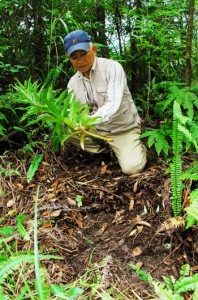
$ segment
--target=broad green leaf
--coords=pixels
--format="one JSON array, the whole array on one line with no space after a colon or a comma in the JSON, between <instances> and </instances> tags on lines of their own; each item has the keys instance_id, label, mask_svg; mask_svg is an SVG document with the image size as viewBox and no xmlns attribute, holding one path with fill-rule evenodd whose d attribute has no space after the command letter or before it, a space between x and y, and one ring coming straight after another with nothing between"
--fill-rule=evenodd
<instances>
[{"instance_id":1,"label":"broad green leaf","mask_svg":"<svg viewBox=\"0 0 198 300\"><path fill-rule=\"evenodd\" d=\"M73 287L75 288L72 288L69 290L68 295L69 297L66 299L69 300L77 299L77 297L81 296L83 294L83 290L77 287Z\"/></svg>"},{"instance_id":2,"label":"broad green leaf","mask_svg":"<svg viewBox=\"0 0 198 300\"><path fill-rule=\"evenodd\" d=\"M5 227L1 227L0 230L0 235L10 236L12 233L16 231L15 228L14 228L10 226L3 226Z\"/></svg>"},{"instance_id":3,"label":"broad green leaf","mask_svg":"<svg viewBox=\"0 0 198 300\"><path fill-rule=\"evenodd\" d=\"M54 284L51 284L51 287L50 287L53 294L58 297L65 297L66 293L66 292L63 288L58 285Z\"/></svg>"}]
</instances>

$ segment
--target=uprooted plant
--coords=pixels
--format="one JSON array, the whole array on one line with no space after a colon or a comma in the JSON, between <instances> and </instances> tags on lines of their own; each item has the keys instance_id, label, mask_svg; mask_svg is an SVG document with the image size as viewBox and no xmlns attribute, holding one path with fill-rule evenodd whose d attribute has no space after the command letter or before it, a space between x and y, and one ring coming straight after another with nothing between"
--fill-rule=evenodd
<instances>
[{"instance_id":1,"label":"uprooted plant","mask_svg":"<svg viewBox=\"0 0 198 300\"><path fill-rule=\"evenodd\" d=\"M33 125L41 126L50 129L51 133L51 139L54 149L58 149L59 144L63 145L67 139L75 135L79 136L81 148L84 149L84 141L86 136L92 136L90 137L106 140L110 140L97 134L95 126L98 122L99 117L91 117L89 114L89 107L87 103L80 105L72 93L67 90L60 92L60 90L54 90L53 85L46 82L42 85L37 82L32 83L31 78L23 84L18 81L14 88L18 93L18 97L16 97L16 101L22 105L17 109L26 110L21 119L21 122L26 121L25 127Z\"/></svg>"}]
</instances>

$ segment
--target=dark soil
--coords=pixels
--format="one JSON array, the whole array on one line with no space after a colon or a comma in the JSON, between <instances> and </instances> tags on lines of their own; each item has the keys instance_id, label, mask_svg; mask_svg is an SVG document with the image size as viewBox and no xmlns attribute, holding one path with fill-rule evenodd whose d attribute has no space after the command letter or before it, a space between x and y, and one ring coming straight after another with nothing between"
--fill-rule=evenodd
<instances>
[{"instance_id":1,"label":"dark soil","mask_svg":"<svg viewBox=\"0 0 198 300\"><path fill-rule=\"evenodd\" d=\"M20 214L25 214L29 216L25 224L26 228L31 228L33 221L36 192L39 185L38 228L39 250L43 253L63 256L62 260L47 260L43 262L50 275L50 282L58 284L76 281L89 270L88 280L92 280L97 269L103 275L102 289L106 290L113 285L122 295L123 299L157 299L151 287L145 282L140 280L129 264L133 264L149 273L157 280L163 280L161 275L179 277L179 270L183 264L190 264L192 271L197 269L198 263L198 230L196 226L186 230L180 226L173 228L163 225L172 215L170 185L170 175L165 175L168 165L154 153L150 149L148 155L148 164L142 173L129 176L122 174L116 159L111 152L111 157L104 157L100 155L91 156L68 145L66 149L56 156L50 147L43 151L44 158L31 183L27 183L26 176L32 157L23 157L21 152L7 152L0 157L2 166L7 169L20 171L21 176L9 176L1 175L1 184L0 217L6 216L8 212L15 209L15 212L6 218L3 225L16 225L16 217ZM17 237L17 251L33 249L33 230L30 229L31 241L25 241L21 238ZM81 198L82 195L82 206L78 205L76 199Z\"/></svg>"}]
</instances>

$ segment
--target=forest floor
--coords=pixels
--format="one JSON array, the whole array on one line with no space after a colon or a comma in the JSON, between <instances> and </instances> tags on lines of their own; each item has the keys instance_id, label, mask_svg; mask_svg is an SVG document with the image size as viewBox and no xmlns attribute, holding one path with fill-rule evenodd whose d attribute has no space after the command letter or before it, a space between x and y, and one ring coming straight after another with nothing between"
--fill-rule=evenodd
<instances>
[{"instance_id":1,"label":"forest floor","mask_svg":"<svg viewBox=\"0 0 198 300\"><path fill-rule=\"evenodd\" d=\"M43 151L44 158L31 183L27 183L26 175L31 161L31 157L21 157L20 151L7 152L0 156L0 165L10 170L17 170L23 176L1 176L1 183L0 217L5 217L3 225L16 226L16 217L20 214L29 215L25 223L26 228L32 228L36 193L39 185L38 222L38 231L39 249L41 253L59 255L64 259L60 260L45 260L41 263L47 268L51 283L62 284L73 282L82 287L82 282L87 281L88 285L83 287L86 299L102 299L99 295L106 290L115 299L158 299L153 290L146 281L141 281L132 269L130 264L147 271L154 279L163 281L162 276L173 276L178 279L180 269L183 264L190 264L192 272L198 270L198 230L196 226L186 230L182 228L168 229L166 222L172 215L170 174L164 175L169 165L149 149L148 154L148 163L144 171L139 174L129 176L122 173L114 155L107 161L100 155L92 156L69 145L64 150L56 156L49 146ZM29 229L32 240L26 241L18 236L16 240L16 248L23 251L33 249L33 230ZM98 292L90 298L91 288L95 285ZM186 164L190 164L190 159L186 157ZM10 215L10 210L16 210ZM190 299L187 294L184 299ZM82 205L79 204L82 197Z\"/></svg>"}]
</instances>

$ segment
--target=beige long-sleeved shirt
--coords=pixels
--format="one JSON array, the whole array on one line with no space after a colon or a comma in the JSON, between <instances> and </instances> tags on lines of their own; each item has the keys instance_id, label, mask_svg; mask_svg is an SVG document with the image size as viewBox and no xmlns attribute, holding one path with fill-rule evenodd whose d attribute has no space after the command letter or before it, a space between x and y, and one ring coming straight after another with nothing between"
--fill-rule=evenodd
<instances>
[{"instance_id":1,"label":"beige long-sleeved shirt","mask_svg":"<svg viewBox=\"0 0 198 300\"><path fill-rule=\"evenodd\" d=\"M93 79L95 71L96 63L96 58L90 72L90 79L86 78L81 72L77 72L79 77L83 82L87 95L86 94L87 99L86 100L91 103L93 113L92 115L93 117L97 116L101 117L101 123L108 121L110 117L116 113L120 106L125 88L127 84L126 77L125 73L121 65L115 61L111 61L111 63L108 67L106 71L107 81L108 79L107 99L106 103L102 106L98 108L96 99L94 99L94 90ZM69 82L68 86L68 90L71 92L72 88Z\"/></svg>"},{"instance_id":2,"label":"beige long-sleeved shirt","mask_svg":"<svg viewBox=\"0 0 198 300\"><path fill-rule=\"evenodd\" d=\"M82 104L87 102L90 104L92 116L99 116L100 124L99 121L96 129L111 132L120 132L129 130L135 128L140 127L141 120L138 114L137 109L134 103L130 92L127 85L126 75L120 63L112 60L98 57L96 57L93 66L90 71L90 79L85 78L82 73L78 72L69 80L68 87L69 91L72 91L78 101Z\"/></svg>"}]
</instances>

